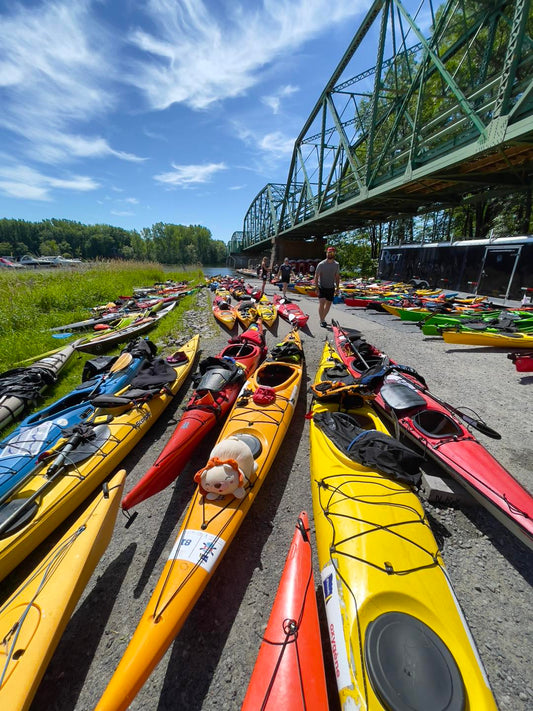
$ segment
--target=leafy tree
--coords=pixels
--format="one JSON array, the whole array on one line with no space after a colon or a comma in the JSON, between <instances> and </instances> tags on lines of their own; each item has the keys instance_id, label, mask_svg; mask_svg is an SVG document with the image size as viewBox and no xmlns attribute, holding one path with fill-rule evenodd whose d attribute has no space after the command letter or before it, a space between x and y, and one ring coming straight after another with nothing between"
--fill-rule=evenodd
<instances>
[{"instance_id":1,"label":"leafy tree","mask_svg":"<svg viewBox=\"0 0 533 711\"><path fill-rule=\"evenodd\" d=\"M227 248L223 242L213 240L210 230L200 225L184 226L159 222L139 232L105 224L87 225L74 221L52 218L34 224L23 220L0 219L0 243L3 253L19 257L26 253L49 256L60 254L67 257L77 257L89 260L115 258L130 260L155 261L168 264L224 263Z\"/></svg>"}]
</instances>

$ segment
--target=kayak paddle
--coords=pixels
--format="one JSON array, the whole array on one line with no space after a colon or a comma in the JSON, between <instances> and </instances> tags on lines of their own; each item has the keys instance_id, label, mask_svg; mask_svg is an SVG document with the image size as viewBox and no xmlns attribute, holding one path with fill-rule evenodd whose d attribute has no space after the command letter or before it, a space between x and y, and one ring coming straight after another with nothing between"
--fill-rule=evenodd
<instances>
[{"instance_id":1,"label":"kayak paddle","mask_svg":"<svg viewBox=\"0 0 533 711\"><path fill-rule=\"evenodd\" d=\"M49 465L47 473L48 479L34 492L30 496L22 498L16 498L0 505L0 536L8 534L25 525L34 516L38 509L36 501L62 473L66 467L84 460L93 455L109 438L110 432L107 424L100 424L92 428L90 440L87 434L79 431L74 432L62 449L55 460ZM24 482L21 482L15 489L20 489ZM28 480L30 475L24 481Z\"/></svg>"}]
</instances>

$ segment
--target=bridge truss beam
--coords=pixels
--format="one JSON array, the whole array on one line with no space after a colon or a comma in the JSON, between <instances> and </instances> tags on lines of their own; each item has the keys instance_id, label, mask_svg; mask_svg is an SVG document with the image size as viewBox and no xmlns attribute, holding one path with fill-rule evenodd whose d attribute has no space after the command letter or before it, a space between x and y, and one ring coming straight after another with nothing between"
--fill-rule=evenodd
<instances>
[{"instance_id":1,"label":"bridge truss beam","mask_svg":"<svg viewBox=\"0 0 533 711\"><path fill-rule=\"evenodd\" d=\"M532 185L533 167L533 20L530 0L420 0L411 14L406 7L408 0L375 0L296 140L286 184L269 184L253 201L244 220L243 248L271 242L277 237L301 239L327 235L381 221L442 209L481 191L486 195ZM350 69L369 42L378 49L375 67L353 76ZM422 29L430 16L431 28Z\"/></svg>"}]
</instances>

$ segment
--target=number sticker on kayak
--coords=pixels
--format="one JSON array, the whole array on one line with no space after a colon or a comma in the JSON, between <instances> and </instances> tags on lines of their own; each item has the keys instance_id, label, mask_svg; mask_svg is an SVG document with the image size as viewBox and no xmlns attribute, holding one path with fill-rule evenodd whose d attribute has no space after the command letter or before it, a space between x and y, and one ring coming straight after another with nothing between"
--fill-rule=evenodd
<instances>
[{"instance_id":1,"label":"number sticker on kayak","mask_svg":"<svg viewBox=\"0 0 533 711\"><path fill-rule=\"evenodd\" d=\"M335 570L334 566L330 564L325 566L321 572L323 591L326 609L326 615L328 623L328 629L334 664L336 680L339 691L351 685L352 681L344 636L340 601Z\"/></svg>"},{"instance_id":2,"label":"number sticker on kayak","mask_svg":"<svg viewBox=\"0 0 533 711\"><path fill-rule=\"evenodd\" d=\"M185 529L177 539L168 558L170 559L183 560L199 566L210 572L221 553L225 545L225 540L203 531Z\"/></svg>"}]
</instances>

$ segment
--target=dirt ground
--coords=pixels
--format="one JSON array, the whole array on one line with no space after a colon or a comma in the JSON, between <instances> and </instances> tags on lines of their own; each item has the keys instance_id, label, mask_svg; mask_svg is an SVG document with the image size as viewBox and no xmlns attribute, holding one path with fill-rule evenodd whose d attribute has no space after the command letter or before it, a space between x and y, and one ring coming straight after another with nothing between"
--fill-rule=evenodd
<instances>
[{"instance_id":1,"label":"dirt ground","mask_svg":"<svg viewBox=\"0 0 533 711\"><path fill-rule=\"evenodd\" d=\"M312 318L302 333L307 367L297 409L283 447L239 533L174 643L129 708L135 711L169 710L218 711L240 709L268 617L297 517L302 508L312 514L309 474L308 426L304 416L310 405L309 385L313 380L325 339L332 331L319 327L316 298L293 297ZM204 463L217 435L214 431L173 486L138 506L139 516L131 528L124 529L125 518L119 515L112 541L94 573L59 644L32 704L31 711L92 711L105 688L148 601L174 541L177 527L193 491L192 475ZM469 502L452 507L424 503L453 584L473 634L501 711L524 711L533 707L533 648L532 599L533 561L531 552L480 506ZM432 392L451 403L474 408L503 438L498 441L478 435L483 444L528 490L533 491L533 375L518 374L503 350L446 345L441 339L424 337L417 327L388 315L335 305L329 314L344 326L360 329L367 339L398 362L413 366L425 376ZM126 489L130 489L153 462L173 430L191 390L189 383L124 464L128 474ZM201 336L202 356L217 354L229 337L210 315L208 290L198 292L199 312L189 312L186 331L177 336L181 342L197 331ZM331 665L331 657L327 641L324 646L332 711L339 709ZM290 327L280 319L267 335L268 346L276 344ZM321 592L317 589L319 609L324 620ZM275 286L267 285L267 294L274 294Z\"/></svg>"}]
</instances>

